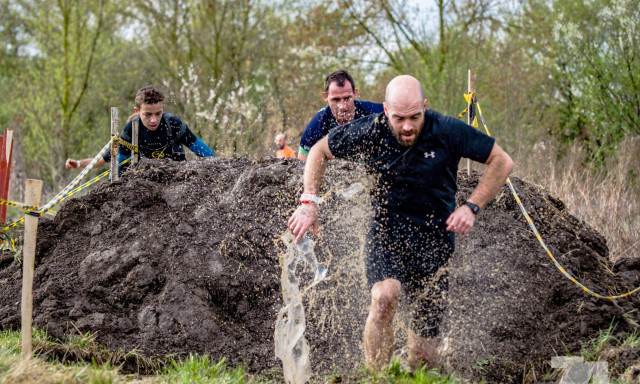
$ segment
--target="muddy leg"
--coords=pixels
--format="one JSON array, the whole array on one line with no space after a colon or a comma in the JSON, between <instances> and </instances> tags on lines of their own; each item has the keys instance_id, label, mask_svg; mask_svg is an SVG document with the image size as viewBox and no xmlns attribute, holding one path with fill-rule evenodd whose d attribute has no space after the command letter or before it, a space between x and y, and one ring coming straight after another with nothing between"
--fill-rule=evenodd
<instances>
[{"instance_id":1,"label":"muddy leg","mask_svg":"<svg viewBox=\"0 0 640 384\"><path fill-rule=\"evenodd\" d=\"M437 349L440 339L438 338L427 338L419 336L409 329L408 337L409 351L408 358L410 366L414 370L418 368L420 361L430 369L438 366L440 362L440 356Z\"/></svg>"},{"instance_id":2,"label":"muddy leg","mask_svg":"<svg viewBox=\"0 0 640 384\"><path fill-rule=\"evenodd\" d=\"M365 349L365 361L368 368L373 369L380 369L389 363L393 349L394 339L392 324L394 315L396 310L401 293L401 284L398 280L392 279L386 279L386 280L375 283L371 290L372 299L368 317L366 322L364 335Z\"/></svg>"}]
</instances>

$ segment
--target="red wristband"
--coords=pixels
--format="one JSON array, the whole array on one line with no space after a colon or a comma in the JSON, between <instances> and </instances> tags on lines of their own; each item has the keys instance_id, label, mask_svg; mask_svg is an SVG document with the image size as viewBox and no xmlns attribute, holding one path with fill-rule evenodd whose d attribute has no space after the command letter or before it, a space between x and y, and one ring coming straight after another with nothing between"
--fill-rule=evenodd
<instances>
[{"instance_id":1,"label":"red wristband","mask_svg":"<svg viewBox=\"0 0 640 384\"><path fill-rule=\"evenodd\" d=\"M316 196L312 193L303 193L300 198L300 202L304 204L310 203L313 202L317 204L318 204L319 200L317 196Z\"/></svg>"}]
</instances>

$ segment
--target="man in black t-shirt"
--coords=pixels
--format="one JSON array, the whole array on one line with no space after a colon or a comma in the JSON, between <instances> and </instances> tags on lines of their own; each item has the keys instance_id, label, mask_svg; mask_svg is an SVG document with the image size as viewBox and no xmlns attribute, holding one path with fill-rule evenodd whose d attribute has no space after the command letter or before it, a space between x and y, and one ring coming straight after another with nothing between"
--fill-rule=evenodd
<instances>
[{"instance_id":1,"label":"man in black t-shirt","mask_svg":"<svg viewBox=\"0 0 640 384\"><path fill-rule=\"evenodd\" d=\"M288 225L298 242L310 226L317 235L318 221L317 193L327 161L335 157L362 160L368 168L379 176L377 187L373 192L374 218L367 240L367 277L371 290L372 301L365 327L365 354L367 367L379 369L389 362L393 348L393 320L400 297L405 293L414 310L409 337L409 361L414 368L420 361L431 366L438 364L439 325L443 310L443 296L448 287L444 266L454 249L454 234L467 234L473 227L475 216L496 194L503 185L513 166L511 158L491 138L457 119L427 109L421 85L414 77L404 75L394 78L387 87L383 113L365 117L334 129L311 149L305 167L302 203L289 220ZM455 208L457 167L462 156L487 164L488 168L473 193L462 206Z\"/></svg>"}]
</instances>

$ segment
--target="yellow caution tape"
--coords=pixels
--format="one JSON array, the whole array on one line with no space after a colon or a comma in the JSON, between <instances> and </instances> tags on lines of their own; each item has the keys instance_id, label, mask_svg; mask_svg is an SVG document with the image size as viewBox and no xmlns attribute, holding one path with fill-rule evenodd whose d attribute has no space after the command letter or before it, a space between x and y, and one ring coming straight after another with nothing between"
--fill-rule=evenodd
<instances>
[{"instance_id":1,"label":"yellow caution tape","mask_svg":"<svg viewBox=\"0 0 640 384\"><path fill-rule=\"evenodd\" d=\"M593 291L578 281L565 269L561 265L555 258L546 245L531 218L523 205L512 184L508 177L506 181L518 205L530 228L533 232L538 241L559 271L567 278L586 292L598 298L614 300L626 297L640 290L640 287L619 295L609 296L604 296ZM478 110L478 115L479 115L487 135L491 136L490 132L484 119L479 103L475 98L475 94L469 95L465 94L465 100L473 99Z\"/></svg>"},{"instance_id":2,"label":"yellow caution tape","mask_svg":"<svg viewBox=\"0 0 640 384\"><path fill-rule=\"evenodd\" d=\"M476 93L468 93L470 94L465 94L463 95L468 105L472 104L472 101L475 101Z\"/></svg>"},{"instance_id":3,"label":"yellow caution tape","mask_svg":"<svg viewBox=\"0 0 640 384\"><path fill-rule=\"evenodd\" d=\"M73 189L69 189L71 185L77 185L82 178L80 176L84 176L93 166L98 159L103 156L111 142L111 140L100 152L88 166L64 189L46 205L40 208L33 206L28 207L25 213L35 216L41 216L51 210L54 206L67 199L76 193L99 181L109 175L110 170L106 171L83 184ZM3 233L8 230L16 227L24 222L25 218L24 217L11 224L1 229L0 228L0 233ZM5 234L3 234L11 239L12 249L15 249L15 245L12 238ZM119 164L120 166L130 161L130 157Z\"/></svg>"},{"instance_id":4,"label":"yellow caution tape","mask_svg":"<svg viewBox=\"0 0 640 384\"><path fill-rule=\"evenodd\" d=\"M110 148L114 138L112 138L101 150L92 160L71 182L48 203L37 211L40 216L49 210L54 206L59 203L62 198L68 195L72 189L76 187L76 186L86 175L94 166L97 162Z\"/></svg>"},{"instance_id":5,"label":"yellow caution tape","mask_svg":"<svg viewBox=\"0 0 640 384\"><path fill-rule=\"evenodd\" d=\"M113 136L113 137L117 142L135 153L138 153L138 146L135 146L127 141L117 136Z\"/></svg>"},{"instance_id":6,"label":"yellow caution tape","mask_svg":"<svg viewBox=\"0 0 640 384\"><path fill-rule=\"evenodd\" d=\"M12 237L6 233L0 233L0 238L3 242L6 241L10 242L13 251L14 249L15 251L15 243Z\"/></svg>"},{"instance_id":7,"label":"yellow caution tape","mask_svg":"<svg viewBox=\"0 0 640 384\"><path fill-rule=\"evenodd\" d=\"M8 201L9 200L0 199L0 205L3 205L15 207L26 210L37 210L38 208L37 206L33 206L27 205L23 203Z\"/></svg>"},{"instance_id":8,"label":"yellow caution tape","mask_svg":"<svg viewBox=\"0 0 640 384\"><path fill-rule=\"evenodd\" d=\"M8 230L14 228L23 223L25 218L24 217L7 226L1 229L0 231L3 232Z\"/></svg>"}]
</instances>

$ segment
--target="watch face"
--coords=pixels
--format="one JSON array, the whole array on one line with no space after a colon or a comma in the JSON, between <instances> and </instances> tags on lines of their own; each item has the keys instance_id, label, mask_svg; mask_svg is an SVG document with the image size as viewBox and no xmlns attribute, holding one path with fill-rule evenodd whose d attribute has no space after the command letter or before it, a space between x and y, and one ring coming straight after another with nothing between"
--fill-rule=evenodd
<instances>
[{"instance_id":1,"label":"watch face","mask_svg":"<svg viewBox=\"0 0 640 384\"><path fill-rule=\"evenodd\" d=\"M477 214L479 211L479 206L470 202L465 202L465 206L466 204L471 209L474 214Z\"/></svg>"}]
</instances>

